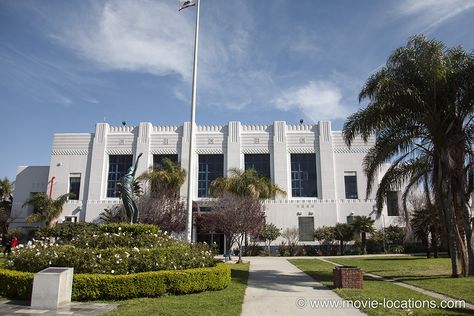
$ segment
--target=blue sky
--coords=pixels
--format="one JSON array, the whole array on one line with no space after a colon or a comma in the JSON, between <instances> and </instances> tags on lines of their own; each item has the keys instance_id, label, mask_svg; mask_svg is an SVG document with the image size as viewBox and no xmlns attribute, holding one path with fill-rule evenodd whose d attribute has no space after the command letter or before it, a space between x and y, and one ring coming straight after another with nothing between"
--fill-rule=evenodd
<instances>
[{"instance_id":1,"label":"blue sky","mask_svg":"<svg viewBox=\"0 0 474 316\"><path fill-rule=\"evenodd\" d=\"M14 178L18 165L49 165L52 136L54 132L93 132L95 123L105 121L115 126L125 120L131 126L145 120L157 125L179 124L189 120L193 53L194 7L177 13L178 0L70 0L0 0L0 109L2 144L0 159L0 177ZM295 124L301 117L308 123L332 119L334 129L340 129L345 117L359 108L357 95L365 80L384 63L394 49L405 44L409 36L422 33L445 42L447 46L462 46L469 51L474 49L474 0L319 1L313 0L244 0L232 1L202 0L197 111L197 124L224 124L232 119L248 123L270 123L281 119Z\"/></svg>"}]
</instances>

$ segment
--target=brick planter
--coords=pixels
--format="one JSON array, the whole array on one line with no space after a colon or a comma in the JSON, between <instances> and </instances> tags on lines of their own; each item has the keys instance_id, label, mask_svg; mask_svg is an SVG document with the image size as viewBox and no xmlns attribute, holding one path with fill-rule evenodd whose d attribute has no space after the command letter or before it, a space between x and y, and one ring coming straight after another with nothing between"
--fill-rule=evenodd
<instances>
[{"instance_id":1,"label":"brick planter","mask_svg":"<svg viewBox=\"0 0 474 316\"><path fill-rule=\"evenodd\" d=\"M363 274L360 268L353 266L336 266L333 270L333 280L335 288L350 288L363 289Z\"/></svg>"}]
</instances>

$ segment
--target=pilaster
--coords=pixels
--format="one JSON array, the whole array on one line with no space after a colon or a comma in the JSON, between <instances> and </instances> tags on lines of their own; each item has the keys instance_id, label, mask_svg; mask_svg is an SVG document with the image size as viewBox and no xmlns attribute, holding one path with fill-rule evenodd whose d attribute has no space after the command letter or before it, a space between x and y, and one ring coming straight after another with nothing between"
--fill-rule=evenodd
<instances>
[{"instance_id":1,"label":"pilaster","mask_svg":"<svg viewBox=\"0 0 474 316\"><path fill-rule=\"evenodd\" d=\"M288 196L291 196L291 192L288 191L292 189L289 185L289 173L288 171L290 166L288 161L289 157L287 146L286 127L286 121L275 121L273 131L273 153L272 157L273 161L273 175L274 183L278 185L282 189L288 193Z\"/></svg>"},{"instance_id":2,"label":"pilaster","mask_svg":"<svg viewBox=\"0 0 474 316\"><path fill-rule=\"evenodd\" d=\"M241 123L237 121L231 121L228 125L227 148L227 168L228 170L234 168L239 169L243 169L241 149ZM224 173L227 174L227 169Z\"/></svg>"}]
</instances>

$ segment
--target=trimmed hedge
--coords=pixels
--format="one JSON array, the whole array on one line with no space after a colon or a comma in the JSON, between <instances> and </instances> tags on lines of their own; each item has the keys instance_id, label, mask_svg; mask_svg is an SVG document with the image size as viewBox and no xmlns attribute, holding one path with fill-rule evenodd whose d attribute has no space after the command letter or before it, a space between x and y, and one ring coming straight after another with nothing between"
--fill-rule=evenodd
<instances>
[{"instance_id":1,"label":"trimmed hedge","mask_svg":"<svg viewBox=\"0 0 474 316\"><path fill-rule=\"evenodd\" d=\"M73 267L77 274L85 273L100 274L125 274L164 270L180 270L204 267L211 267L215 265L214 256L208 245L200 244L190 244L176 242L168 247L142 248L115 248L97 249L93 248L87 249L78 248L70 245L39 245L14 250L8 259L5 266L9 269L26 272L38 272L50 266L62 266Z\"/></svg>"},{"instance_id":2,"label":"trimmed hedge","mask_svg":"<svg viewBox=\"0 0 474 316\"><path fill-rule=\"evenodd\" d=\"M200 268L186 270L172 271L164 271L148 272L125 275L83 274L75 274L73 281L72 299L77 301L98 300L121 300L142 297L156 297L167 293L172 294L185 294L210 290L220 290L226 288L230 283L231 277L230 266L226 264L220 263L214 267ZM0 296L4 296L12 299L18 299L29 300L31 296L34 273L22 272L4 269L0 269Z\"/></svg>"}]
</instances>

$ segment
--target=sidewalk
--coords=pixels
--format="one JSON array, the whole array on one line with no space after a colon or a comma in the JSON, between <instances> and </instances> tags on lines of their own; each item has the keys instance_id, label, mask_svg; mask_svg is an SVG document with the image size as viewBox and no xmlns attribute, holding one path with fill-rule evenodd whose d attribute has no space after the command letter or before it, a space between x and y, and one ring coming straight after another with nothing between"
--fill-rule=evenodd
<instances>
[{"instance_id":1,"label":"sidewalk","mask_svg":"<svg viewBox=\"0 0 474 316\"><path fill-rule=\"evenodd\" d=\"M310 300L343 301L340 297L332 291L319 283L287 261L287 258L273 257L247 257L244 259L250 261L249 278L244 300L242 312L242 316L267 315L271 316L284 315L323 315L347 316L366 315L354 308L342 308L338 309L332 308L312 308Z\"/></svg>"}]
</instances>

